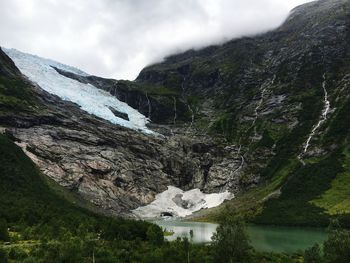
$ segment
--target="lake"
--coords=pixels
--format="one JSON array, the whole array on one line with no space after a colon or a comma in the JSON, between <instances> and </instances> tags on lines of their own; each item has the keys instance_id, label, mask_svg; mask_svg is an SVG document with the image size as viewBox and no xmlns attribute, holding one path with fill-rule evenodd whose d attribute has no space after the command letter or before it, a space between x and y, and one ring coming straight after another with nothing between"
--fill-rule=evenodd
<instances>
[{"instance_id":1,"label":"lake","mask_svg":"<svg viewBox=\"0 0 350 263\"><path fill-rule=\"evenodd\" d=\"M320 244L327 238L327 234L324 229L312 228L286 227L263 226L251 225L247 225L247 231L254 248L259 251L278 252L292 253L311 247L316 242ZM177 237L190 237L189 233L191 229L194 233L192 242L197 243L206 243L211 242L211 237L216 230L217 224L196 222L191 222L172 220L158 220L153 222L160 226L168 231L172 231L175 233L171 236L167 236L166 239L170 241L176 240Z\"/></svg>"}]
</instances>

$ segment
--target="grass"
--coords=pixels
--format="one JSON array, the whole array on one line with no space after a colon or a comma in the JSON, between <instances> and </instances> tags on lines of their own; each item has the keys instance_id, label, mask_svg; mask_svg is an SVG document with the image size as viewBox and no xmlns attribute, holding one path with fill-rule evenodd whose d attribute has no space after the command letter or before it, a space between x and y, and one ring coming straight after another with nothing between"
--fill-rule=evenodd
<instances>
[{"instance_id":1,"label":"grass","mask_svg":"<svg viewBox=\"0 0 350 263\"><path fill-rule=\"evenodd\" d=\"M326 213L333 215L345 213L350 213L350 152L348 149L345 153L346 158L343 166L345 171L341 173L332 181L331 188L324 193L321 197L311 201L311 203L326 210Z\"/></svg>"},{"instance_id":2,"label":"grass","mask_svg":"<svg viewBox=\"0 0 350 263\"><path fill-rule=\"evenodd\" d=\"M146 91L148 95L159 96L178 96L179 94L179 92L173 89L158 85L150 85L144 84L146 85L142 85L142 91L146 93Z\"/></svg>"},{"instance_id":3,"label":"grass","mask_svg":"<svg viewBox=\"0 0 350 263\"><path fill-rule=\"evenodd\" d=\"M9 112L14 113L31 112L37 110L39 104L32 91L28 88L28 84L23 81L19 79L8 79L0 76L0 113L1 115L5 114Z\"/></svg>"},{"instance_id":4,"label":"grass","mask_svg":"<svg viewBox=\"0 0 350 263\"><path fill-rule=\"evenodd\" d=\"M255 220L257 223L268 224L302 226L324 226L328 225L331 218L338 218L344 226L350 226L349 191L350 187L349 168L349 154L348 150L344 153L341 149L348 144L348 139L350 127L349 111L350 109L350 101L347 98L338 108L329 124L326 134L322 137L323 145L334 146L335 142L337 143L337 148L331 150L329 154L320 158L312 158L305 160L306 165L288 168L289 172L288 178L281 189L282 193L278 199L270 199L265 203L261 214L259 214ZM274 178L276 174L276 168L285 167L285 158L298 153L298 147L304 140L304 135L306 130L310 130L311 124L308 120L314 119L317 112L317 107L312 107L305 99L304 106L309 111L304 111L300 118L301 124L286 138L277 143L277 158L269 164L263 176L267 178Z\"/></svg>"},{"instance_id":5,"label":"grass","mask_svg":"<svg viewBox=\"0 0 350 263\"><path fill-rule=\"evenodd\" d=\"M264 208L262 213L255 218L256 223L267 224L285 225L296 226L328 226L331 216L326 214L324 209L310 202L325 193L331 186L332 181L337 177L337 175L343 172L342 161L342 156L335 152L331 155L317 163L308 163L304 166L300 165L290 171L290 175L284 184L281 190L281 194L278 199L271 199L264 203ZM345 214L340 220L345 225L349 224L349 217Z\"/></svg>"},{"instance_id":6,"label":"grass","mask_svg":"<svg viewBox=\"0 0 350 263\"><path fill-rule=\"evenodd\" d=\"M170 236L174 235L174 232L172 231L165 231L163 232L164 236Z\"/></svg>"},{"instance_id":7,"label":"grass","mask_svg":"<svg viewBox=\"0 0 350 263\"><path fill-rule=\"evenodd\" d=\"M273 198L273 193L281 187L284 181L288 176L290 171L294 169L298 164L298 160L292 159L287 162L287 165L282 167L281 169L276 172L276 175L273 179L266 181L258 187L250 189L239 194L233 199L229 201L218 207L208 210L203 210L195 214L193 221L204 222L217 222L219 218L222 211L227 207L231 210L241 214L245 217L246 220L251 221L258 214L262 211L264 202L270 198Z\"/></svg>"},{"instance_id":8,"label":"grass","mask_svg":"<svg viewBox=\"0 0 350 263\"><path fill-rule=\"evenodd\" d=\"M136 221L118 218L111 218L95 213L86 209L87 205L83 207L78 206L83 202L76 198L74 194L65 191L50 180L45 180L35 165L24 153L20 148L9 139L6 135L0 134L0 218L5 219L11 231L19 233L21 238L26 239L56 238L61 235L67 232L78 235L86 231L93 233L98 233L103 232L106 239L114 239L117 235L119 239L130 239L138 237L145 240L147 228L152 224L142 221ZM19 238L12 236L13 241Z\"/></svg>"},{"instance_id":9,"label":"grass","mask_svg":"<svg viewBox=\"0 0 350 263\"><path fill-rule=\"evenodd\" d=\"M23 153L21 149L12 142L7 136L0 134L0 217L5 218L10 225L22 221L26 222L31 225L48 220L47 218L61 216L66 219L68 224L73 223L69 221L76 217L84 217L89 216L89 213L81 209L70 203L64 198L51 189L38 170L28 157ZM50 181L51 187L54 183Z\"/></svg>"},{"instance_id":10,"label":"grass","mask_svg":"<svg viewBox=\"0 0 350 263\"><path fill-rule=\"evenodd\" d=\"M334 216L339 217L346 227L349 223L350 203L350 151L345 151L346 160L343 166L344 170L340 168L342 163L340 159L332 157L321 159L314 159L308 162L306 166L302 167L297 159L290 159L275 172L272 178L256 188L251 189L238 195L232 200L227 202L221 206L213 209L201 211L195 215L194 221L207 222L217 222L223 210L227 207L232 211L242 214L247 220L255 223L262 224L321 226L328 225L329 219ZM280 188L282 193L277 193Z\"/></svg>"},{"instance_id":11,"label":"grass","mask_svg":"<svg viewBox=\"0 0 350 263\"><path fill-rule=\"evenodd\" d=\"M42 226L36 228L39 232L44 230L43 225L56 228L58 224L61 228L69 229L76 232L81 224L93 225L93 226L106 223L110 219L105 216L94 213L98 210L92 205L79 198L73 193L65 189L50 179L44 177L33 163L18 146L13 143L6 135L0 134L0 218L6 219L12 231L34 226ZM129 220L118 220L114 222L122 226L124 223L129 224ZM130 221L131 225L135 223Z\"/></svg>"},{"instance_id":12,"label":"grass","mask_svg":"<svg viewBox=\"0 0 350 263\"><path fill-rule=\"evenodd\" d=\"M84 199L77 193L70 190L60 185L52 179L40 173L39 172L39 176L40 176L42 181L47 185L51 192L55 194L69 203L88 210L89 211L102 214L106 213L105 211L101 209Z\"/></svg>"}]
</instances>

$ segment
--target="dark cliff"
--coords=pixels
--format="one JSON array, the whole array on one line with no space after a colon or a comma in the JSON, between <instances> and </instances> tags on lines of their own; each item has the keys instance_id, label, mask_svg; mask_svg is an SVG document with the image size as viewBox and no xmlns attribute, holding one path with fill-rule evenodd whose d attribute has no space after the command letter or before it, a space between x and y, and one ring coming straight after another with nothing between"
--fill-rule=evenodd
<instances>
[{"instance_id":1,"label":"dark cliff","mask_svg":"<svg viewBox=\"0 0 350 263\"><path fill-rule=\"evenodd\" d=\"M270 32L257 36L233 40L224 44L172 56L161 63L145 68L134 82L118 81L91 76L83 77L56 69L59 73L84 83L89 83L108 92L151 118L155 130L165 133L165 137L151 137L113 125L83 112L74 104L65 102L44 92L21 77L7 56L0 52L2 84L1 95L26 100L8 92L18 86L6 82L12 75L25 86L31 102L16 115L7 109L1 112L1 125L18 140L44 173L63 185L82 194L85 198L114 213L127 213L130 209L150 202L156 193L164 191L167 185L174 185L186 189L197 187L209 192L227 189L240 195L230 203L260 223L291 224L304 225L327 224L329 217L342 214L343 221L349 223L350 206L349 202L350 176L349 160L350 108L350 3L345 0L320 0L296 8L282 26ZM2 100L2 107L9 109L13 100Z\"/></svg>"}]
</instances>

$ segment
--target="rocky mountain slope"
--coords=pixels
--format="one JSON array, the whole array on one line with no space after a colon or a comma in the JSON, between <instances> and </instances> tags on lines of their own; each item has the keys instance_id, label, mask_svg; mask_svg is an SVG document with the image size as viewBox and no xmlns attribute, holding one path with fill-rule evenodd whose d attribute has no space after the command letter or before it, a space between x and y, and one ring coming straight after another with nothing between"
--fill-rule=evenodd
<instances>
[{"instance_id":1,"label":"rocky mountain slope","mask_svg":"<svg viewBox=\"0 0 350 263\"><path fill-rule=\"evenodd\" d=\"M60 76L85 85L92 85L134 108L152 121L147 127L163 136L149 135L115 125L105 120L89 114L77 105L50 94L23 77L10 59L0 51L0 123L36 163L42 172L64 186L81 194L84 198L114 214L128 214L130 210L153 201L156 193L164 192L170 184L185 190L198 188L207 193L230 191L238 196L229 203L260 223L293 224L326 224L330 216L340 216L344 222L350 222L349 112L350 108L350 3L345 0L321 0L297 7L282 26L262 35L234 40L219 46L214 46L169 57L164 62L145 68L134 82L112 80L81 74L59 67L52 67ZM127 118L119 111L112 111L117 118Z\"/></svg>"},{"instance_id":2,"label":"rocky mountain slope","mask_svg":"<svg viewBox=\"0 0 350 263\"><path fill-rule=\"evenodd\" d=\"M302 224L312 218L321 218L324 213L329 214L349 213L349 171L346 165L348 161L349 131L349 47L350 2L343 0L332 1L320 0L295 8L284 24L275 30L259 36L234 40L219 46L215 46L170 57L162 63L145 68L136 80L138 84L157 85L171 88L183 93L183 100L195 112L194 117L197 128L206 130L215 136L221 135L226 138L227 142L240 150L237 154L242 160L240 168L235 174L242 174L240 183L245 183L244 179L255 177L268 186L263 189L259 200L249 202L255 204L253 214L260 213L259 222L274 223L282 223L286 220L281 211L288 211L291 223ZM340 180L344 183L336 198L330 198L330 191L336 192ZM278 199L267 200L278 195Z\"/></svg>"},{"instance_id":3,"label":"rocky mountain slope","mask_svg":"<svg viewBox=\"0 0 350 263\"><path fill-rule=\"evenodd\" d=\"M11 136L17 143L38 166L43 173L53 179L61 185L81 195L86 199L107 212L116 215L130 215L130 210L149 203L154 200L155 194L165 191L171 185L187 190L194 188L207 189L214 192L214 182L207 183L206 179L208 159L202 155L203 149L214 152L215 160L209 160L218 166L217 173L223 169L222 164L231 153L222 147L215 147L215 143L209 137L205 144L199 139L182 137L178 138L146 133L117 125L109 121L87 113L83 107L79 108L77 104L63 100L47 92L37 85L31 82L22 75L5 53L1 51L2 58L1 65L1 113L0 118L2 130Z\"/></svg>"}]
</instances>

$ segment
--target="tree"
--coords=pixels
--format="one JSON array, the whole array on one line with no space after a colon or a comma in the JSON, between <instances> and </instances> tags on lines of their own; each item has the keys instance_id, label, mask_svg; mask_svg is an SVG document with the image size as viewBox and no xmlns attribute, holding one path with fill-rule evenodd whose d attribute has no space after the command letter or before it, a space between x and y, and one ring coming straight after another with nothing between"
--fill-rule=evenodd
<instances>
[{"instance_id":1,"label":"tree","mask_svg":"<svg viewBox=\"0 0 350 263\"><path fill-rule=\"evenodd\" d=\"M324 257L326 262L333 263L350 263L350 231L348 230L342 229L338 221L334 220L331 224L329 228L330 232L328 239L324 243Z\"/></svg>"},{"instance_id":2,"label":"tree","mask_svg":"<svg viewBox=\"0 0 350 263\"><path fill-rule=\"evenodd\" d=\"M162 229L158 226L153 224L149 226L146 233L147 237L148 240L154 245L155 245L159 246L163 244L164 240L164 235Z\"/></svg>"},{"instance_id":3,"label":"tree","mask_svg":"<svg viewBox=\"0 0 350 263\"><path fill-rule=\"evenodd\" d=\"M239 262L249 262L251 254L251 248L243 219L237 216L232 216L229 212L225 212L222 217L217 228L216 233L212 236L213 243L212 243L215 261L216 262L228 263Z\"/></svg>"},{"instance_id":4,"label":"tree","mask_svg":"<svg viewBox=\"0 0 350 263\"><path fill-rule=\"evenodd\" d=\"M8 257L6 251L4 249L0 248L0 263L7 263L8 261Z\"/></svg>"},{"instance_id":5,"label":"tree","mask_svg":"<svg viewBox=\"0 0 350 263\"><path fill-rule=\"evenodd\" d=\"M0 219L0 241L9 241L9 236L7 223L5 219Z\"/></svg>"},{"instance_id":6,"label":"tree","mask_svg":"<svg viewBox=\"0 0 350 263\"><path fill-rule=\"evenodd\" d=\"M187 237L186 237L184 238L183 239L183 243L184 247L187 257L187 263L190 263L190 243Z\"/></svg>"},{"instance_id":7,"label":"tree","mask_svg":"<svg viewBox=\"0 0 350 263\"><path fill-rule=\"evenodd\" d=\"M320 246L316 243L315 245L305 251L304 256L304 263L318 263L322 262L322 259L321 250Z\"/></svg>"},{"instance_id":8,"label":"tree","mask_svg":"<svg viewBox=\"0 0 350 263\"><path fill-rule=\"evenodd\" d=\"M193 240L194 234L193 230L192 229L189 231L191 242Z\"/></svg>"}]
</instances>

